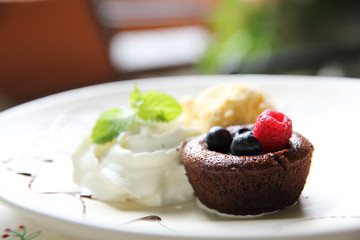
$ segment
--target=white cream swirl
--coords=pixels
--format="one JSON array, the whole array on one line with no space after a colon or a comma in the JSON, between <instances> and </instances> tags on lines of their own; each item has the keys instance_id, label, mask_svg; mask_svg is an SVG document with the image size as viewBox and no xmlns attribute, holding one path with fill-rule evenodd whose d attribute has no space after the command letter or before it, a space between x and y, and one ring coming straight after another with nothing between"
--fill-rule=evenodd
<instances>
[{"instance_id":1,"label":"white cream swirl","mask_svg":"<svg viewBox=\"0 0 360 240\"><path fill-rule=\"evenodd\" d=\"M102 145L92 144L90 136L86 136L81 144L73 155L74 180L80 187L89 191L94 198L104 201L113 202L135 201L148 206L162 206L173 203L188 200L193 197L193 190L186 177L184 167L181 165L179 156L182 142L187 138L199 134L199 130L194 128L189 128L183 127L179 121L173 121L169 123L146 123L137 119L130 129L120 135L117 139L109 143Z\"/></svg>"}]
</instances>

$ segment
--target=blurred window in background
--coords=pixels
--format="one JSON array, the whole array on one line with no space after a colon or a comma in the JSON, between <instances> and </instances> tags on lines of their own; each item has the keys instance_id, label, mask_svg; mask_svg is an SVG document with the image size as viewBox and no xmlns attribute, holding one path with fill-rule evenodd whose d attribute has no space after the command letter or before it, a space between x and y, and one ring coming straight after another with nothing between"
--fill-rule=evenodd
<instances>
[{"instance_id":1,"label":"blurred window in background","mask_svg":"<svg viewBox=\"0 0 360 240\"><path fill-rule=\"evenodd\" d=\"M186 66L194 64L198 62L202 56L206 48L208 40L208 34L204 28L193 26L189 26L187 27L174 27L163 29L136 31L122 32L114 36L110 43L111 60L117 70L124 73L139 72L154 69L162 69L172 67Z\"/></svg>"},{"instance_id":2,"label":"blurred window in background","mask_svg":"<svg viewBox=\"0 0 360 240\"><path fill-rule=\"evenodd\" d=\"M117 71L127 74L159 69L163 70L167 68L192 65L198 62L202 56L208 44L209 38L209 32L206 25L206 18L213 9L215 2L214 0L92 0L94 5L100 22L106 30L109 42L112 63Z\"/></svg>"},{"instance_id":3,"label":"blurred window in background","mask_svg":"<svg viewBox=\"0 0 360 240\"><path fill-rule=\"evenodd\" d=\"M93 0L93 1L101 18L101 22L108 28L122 30L136 30L148 28L170 27L177 26L192 25L196 24L200 25L204 25L204 18L212 7L214 1L208 0Z\"/></svg>"}]
</instances>

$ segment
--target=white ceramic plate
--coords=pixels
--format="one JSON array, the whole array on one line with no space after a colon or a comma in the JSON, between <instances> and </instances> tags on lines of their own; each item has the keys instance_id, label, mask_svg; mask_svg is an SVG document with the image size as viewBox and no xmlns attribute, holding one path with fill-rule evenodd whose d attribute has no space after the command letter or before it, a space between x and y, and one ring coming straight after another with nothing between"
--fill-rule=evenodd
<instances>
[{"instance_id":1,"label":"white ceramic plate","mask_svg":"<svg viewBox=\"0 0 360 240\"><path fill-rule=\"evenodd\" d=\"M72 187L71 178L71 168L67 164L70 155L85 133L89 131L99 113L109 108L128 104L128 97L133 88L134 81L127 81L105 84L57 94L15 107L0 114L0 199L11 206L40 223L73 236L88 239L245 239L356 239L360 234L360 158L358 154L360 126L360 80L310 77L242 75L244 76L200 76L137 80L140 90L145 91L151 89L165 92L173 96L196 95L208 86L224 82L239 81L259 86L265 89L270 95L277 108L292 117L294 129L308 138L315 146L312 166L307 183L298 203L292 207L257 218L223 218L208 213L198 208L194 201L161 208L148 208L136 206L112 205L89 199L81 198L73 194L53 193L67 191ZM39 172L51 172L50 180L38 190L28 188L33 178L28 174ZM136 219L152 215L161 217L162 221L137 221Z\"/></svg>"}]
</instances>

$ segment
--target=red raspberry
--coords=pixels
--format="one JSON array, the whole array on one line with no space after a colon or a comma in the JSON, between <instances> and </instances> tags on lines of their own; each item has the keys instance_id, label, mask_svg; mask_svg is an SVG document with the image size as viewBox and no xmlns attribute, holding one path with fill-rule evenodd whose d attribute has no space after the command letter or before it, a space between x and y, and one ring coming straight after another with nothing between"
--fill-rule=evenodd
<instances>
[{"instance_id":1,"label":"red raspberry","mask_svg":"<svg viewBox=\"0 0 360 240\"><path fill-rule=\"evenodd\" d=\"M284 149L288 143L290 138L292 134L292 122L289 117L282 113L277 111L271 110L266 110L261 113L258 117L254 126L254 136L260 140L262 147L262 153L272 152Z\"/></svg>"}]
</instances>

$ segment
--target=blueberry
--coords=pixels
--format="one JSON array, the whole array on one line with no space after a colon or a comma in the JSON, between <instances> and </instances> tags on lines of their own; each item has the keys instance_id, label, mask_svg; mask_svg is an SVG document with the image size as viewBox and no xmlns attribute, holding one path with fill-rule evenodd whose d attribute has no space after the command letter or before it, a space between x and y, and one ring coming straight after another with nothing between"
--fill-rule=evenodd
<instances>
[{"instance_id":1,"label":"blueberry","mask_svg":"<svg viewBox=\"0 0 360 240\"><path fill-rule=\"evenodd\" d=\"M226 153L229 151L230 145L232 141L232 136L229 131L222 127L216 126L211 128L207 134L206 138L206 142L209 150L215 151L217 152Z\"/></svg>"},{"instance_id":2,"label":"blueberry","mask_svg":"<svg viewBox=\"0 0 360 240\"><path fill-rule=\"evenodd\" d=\"M230 153L233 155L242 156L246 156L257 155L261 154L262 148L260 141L253 135L251 131L247 131L244 133L240 134L235 137L234 138L231 144L230 149Z\"/></svg>"},{"instance_id":3,"label":"blueberry","mask_svg":"<svg viewBox=\"0 0 360 240\"><path fill-rule=\"evenodd\" d=\"M240 129L235 133L235 137L239 135L243 134L247 132L252 132L252 129L250 128L245 127Z\"/></svg>"}]
</instances>

